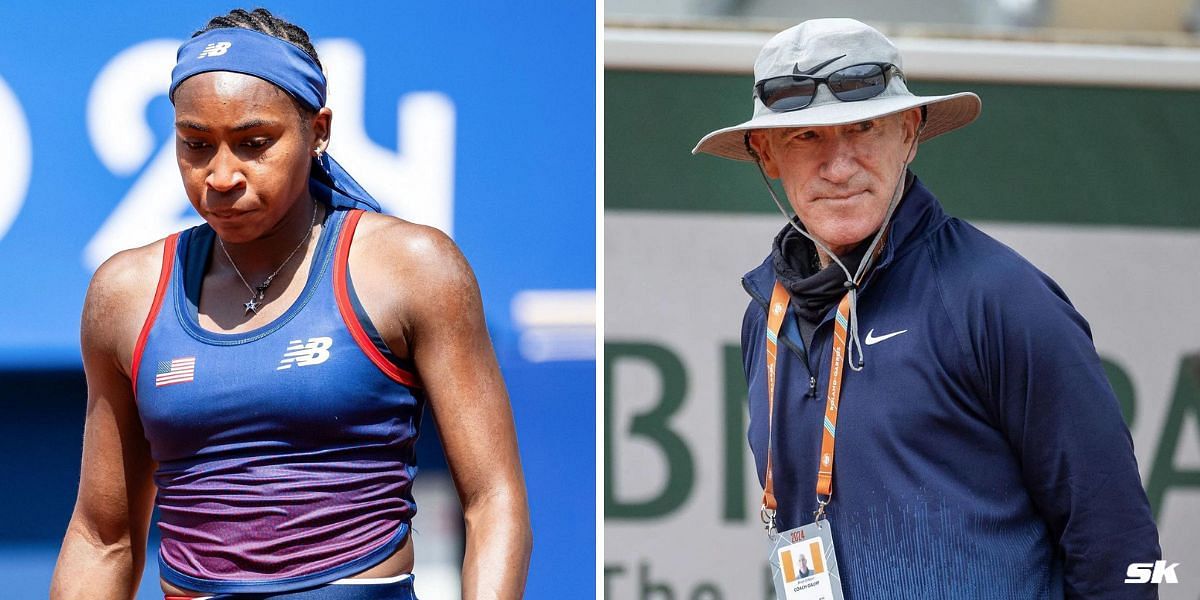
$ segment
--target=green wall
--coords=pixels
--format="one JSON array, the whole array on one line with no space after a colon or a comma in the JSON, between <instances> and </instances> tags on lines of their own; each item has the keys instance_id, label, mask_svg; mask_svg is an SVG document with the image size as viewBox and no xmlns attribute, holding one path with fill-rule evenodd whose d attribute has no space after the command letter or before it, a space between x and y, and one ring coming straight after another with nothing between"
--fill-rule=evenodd
<instances>
[{"instance_id":1,"label":"green wall","mask_svg":"<svg viewBox=\"0 0 1200 600\"><path fill-rule=\"evenodd\" d=\"M914 168L953 215L976 220L1200 228L1200 91L1151 90L1086 87L916 82L911 85L916 94L931 95L967 90L976 92L983 100L983 114L973 125L935 139L920 149ZM775 212L753 165L689 153L696 142L709 131L744 121L751 114L751 76L620 71L605 71L605 205L608 210L693 210L723 212Z\"/></svg>"}]
</instances>

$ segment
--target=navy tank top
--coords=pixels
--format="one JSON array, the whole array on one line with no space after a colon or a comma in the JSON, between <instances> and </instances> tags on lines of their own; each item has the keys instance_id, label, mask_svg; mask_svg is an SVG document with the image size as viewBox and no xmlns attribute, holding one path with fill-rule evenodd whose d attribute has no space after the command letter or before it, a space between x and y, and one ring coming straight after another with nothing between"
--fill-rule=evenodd
<instances>
[{"instance_id":1,"label":"navy tank top","mask_svg":"<svg viewBox=\"0 0 1200 600\"><path fill-rule=\"evenodd\" d=\"M346 264L353 233L362 211L335 210L326 218L304 290L290 308L271 323L244 333L224 334L201 329L197 319L200 288L215 232L205 224L167 238L158 290L134 351L132 372L139 415L154 459L161 540L159 559L161 577L179 587L210 593L275 593L316 585L351 575L383 560L404 542L416 507L410 492L416 469L414 450L425 400L411 366L393 360L354 296Z\"/></svg>"}]
</instances>

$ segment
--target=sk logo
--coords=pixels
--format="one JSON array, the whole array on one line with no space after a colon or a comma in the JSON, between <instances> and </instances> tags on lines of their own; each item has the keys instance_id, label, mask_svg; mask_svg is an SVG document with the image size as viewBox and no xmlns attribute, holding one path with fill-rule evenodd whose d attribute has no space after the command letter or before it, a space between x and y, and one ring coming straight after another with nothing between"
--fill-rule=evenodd
<instances>
[{"instance_id":1,"label":"sk logo","mask_svg":"<svg viewBox=\"0 0 1200 600\"><path fill-rule=\"evenodd\" d=\"M1156 584L1165 583L1174 584L1179 582L1174 570L1180 563L1169 563L1163 559L1152 563L1131 563L1128 567L1124 583L1147 583Z\"/></svg>"},{"instance_id":2,"label":"sk logo","mask_svg":"<svg viewBox=\"0 0 1200 600\"><path fill-rule=\"evenodd\" d=\"M292 340L276 370L282 370L290 368L294 364L298 366L310 366L324 363L330 356L329 348L332 344L332 339L328 337L309 338L306 344L300 340Z\"/></svg>"},{"instance_id":3,"label":"sk logo","mask_svg":"<svg viewBox=\"0 0 1200 600\"><path fill-rule=\"evenodd\" d=\"M231 46L231 42L216 42L208 44L198 56L197 58L215 57L225 54Z\"/></svg>"}]
</instances>

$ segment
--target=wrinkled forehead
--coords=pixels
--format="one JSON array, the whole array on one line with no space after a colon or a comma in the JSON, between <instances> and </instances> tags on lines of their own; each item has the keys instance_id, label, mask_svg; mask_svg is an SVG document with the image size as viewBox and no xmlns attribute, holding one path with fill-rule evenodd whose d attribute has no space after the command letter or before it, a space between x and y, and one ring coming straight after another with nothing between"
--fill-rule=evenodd
<instances>
[{"instance_id":1,"label":"wrinkled forehead","mask_svg":"<svg viewBox=\"0 0 1200 600\"><path fill-rule=\"evenodd\" d=\"M821 76L851 65L865 63L890 63L903 68L898 50L893 43L875 29L850 19L820 19L799 24L774 36L762 49L755 62L754 73L756 81L776 76L798 74Z\"/></svg>"}]
</instances>

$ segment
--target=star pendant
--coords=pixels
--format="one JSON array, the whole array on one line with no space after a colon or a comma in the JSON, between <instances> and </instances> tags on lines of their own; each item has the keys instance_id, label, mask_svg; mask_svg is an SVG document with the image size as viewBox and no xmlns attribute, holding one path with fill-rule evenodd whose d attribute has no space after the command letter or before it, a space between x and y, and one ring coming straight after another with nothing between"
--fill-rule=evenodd
<instances>
[{"instance_id":1,"label":"star pendant","mask_svg":"<svg viewBox=\"0 0 1200 600\"><path fill-rule=\"evenodd\" d=\"M245 309L247 314L252 313L256 314L259 307L259 305L256 298L251 298L248 302L244 303Z\"/></svg>"}]
</instances>

